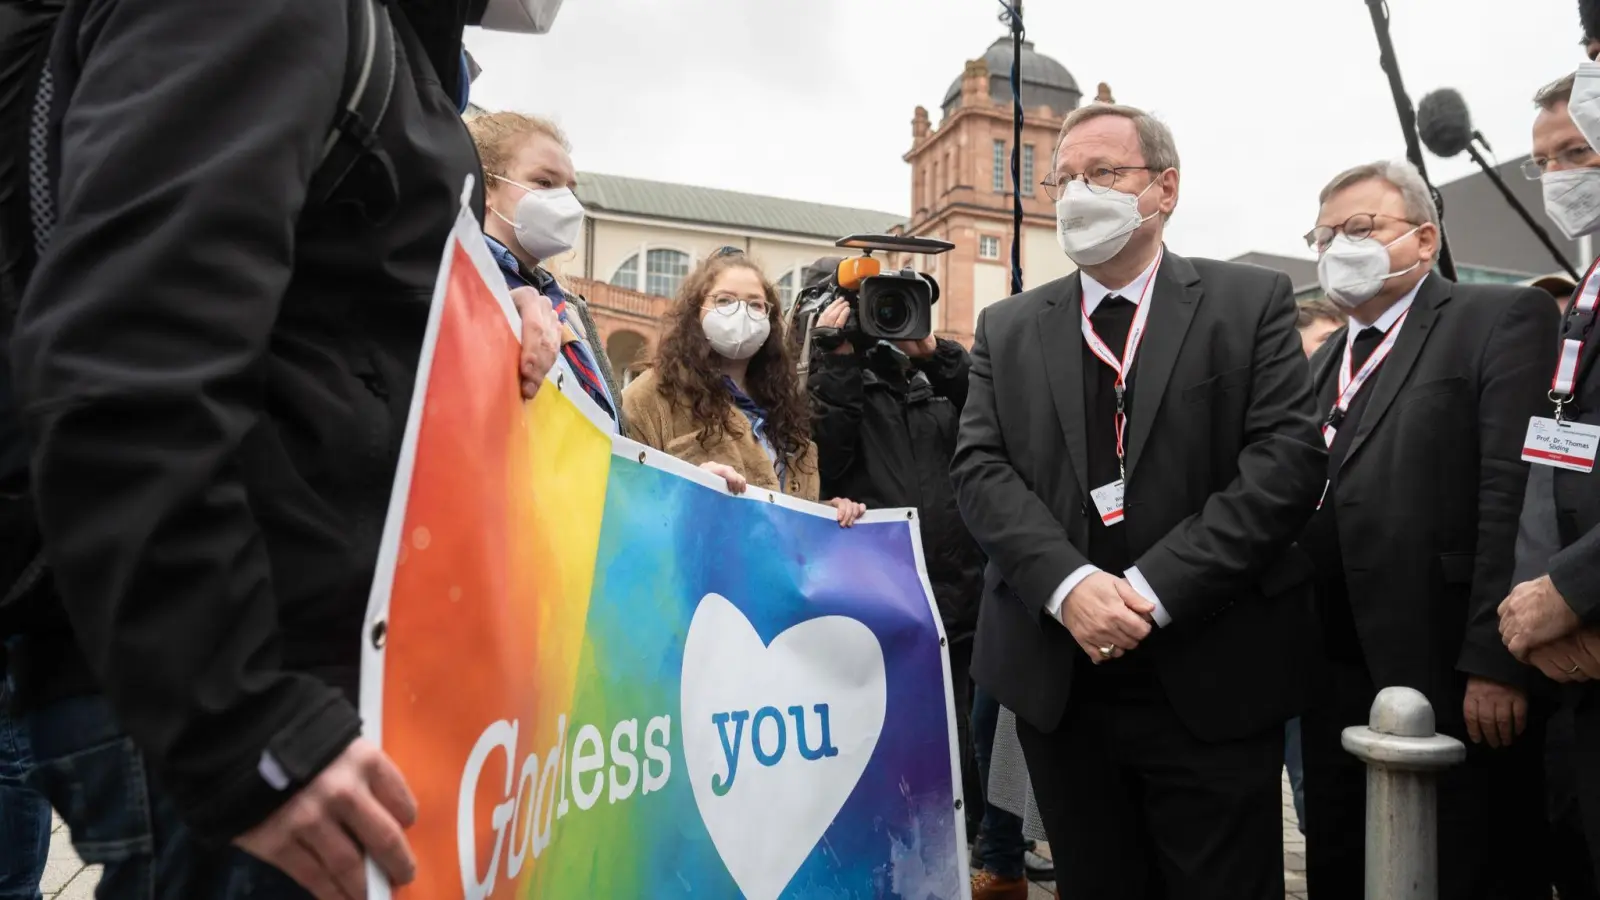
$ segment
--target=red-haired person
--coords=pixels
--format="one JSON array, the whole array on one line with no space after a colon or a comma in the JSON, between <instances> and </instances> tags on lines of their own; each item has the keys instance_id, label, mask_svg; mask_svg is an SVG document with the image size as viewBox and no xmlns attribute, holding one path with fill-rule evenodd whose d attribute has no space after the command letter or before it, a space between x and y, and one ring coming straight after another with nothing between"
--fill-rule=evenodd
<instances>
[{"instance_id":1,"label":"red-haired person","mask_svg":"<svg viewBox=\"0 0 1600 900\"><path fill-rule=\"evenodd\" d=\"M808 402L800 387L796 367L782 334L781 311L776 292L755 263L740 253L719 253L702 263L684 280L652 367L633 380L623 392L623 408L630 438L725 478L732 493L742 493L749 484L805 500L818 501L820 487L816 445L811 440ZM840 525L850 527L865 511L865 506L846 499L832 499Z\"/></svg>"}]
</instances>

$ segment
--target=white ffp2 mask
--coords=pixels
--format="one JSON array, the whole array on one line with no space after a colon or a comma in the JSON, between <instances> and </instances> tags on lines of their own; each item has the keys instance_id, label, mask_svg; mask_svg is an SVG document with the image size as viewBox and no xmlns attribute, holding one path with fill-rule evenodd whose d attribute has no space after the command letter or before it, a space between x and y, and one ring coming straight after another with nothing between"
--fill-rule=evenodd
<instances>
[{"instance_id":1,"label":"white ffp2 mask","mask_svg":"<svg viewBox=\"0 0 1600 900\"><path fill-rule=\"evenodd\" d=\"M1355 309L1375 297L1386 280L1412 272L1420 265L1420 261L1398 272L1390 272L1389 248L1415 234L1418 229L1415 228L1388 244L1382 244L1370 237L1353 240L1342 234L1337 234L1318 260L1319 283L1330 300L1344 309Z\"/></svg>"},{"instance_id":2,"label":"white ffp2 mask","mask_svg":"<svg viewBox=\"0 0 1600 900\"><path fill-rule=\"evenodd\" d=\"M702 320L703 331L715 352L727 359L742 360L752 357L766 342L770 334L770 322L767 317L753 318L749 315L747 305L741 302L730 312L712 310Z\"/></svg>"},{"instance_id":3,"label":"white ffp2 mask","mask_svg":"<svg viewBox=\"0 0 1600 900\"><path fill-rule=\"evenodd\" d=\"M1569 239L1573 240L1600 230L1600 168L1583 168L1543 173L1541 180L1546 212Z\"/></svg>"},{"instance_id":4,"label":"white ffp2 mask","mask_svg":"<svg viewBox=\"0 0 1600 900\"><path fill-rule=\"evenodd\" d=\"M1140 198L1155 184L1153 180L1138 196L1115 190L1095 192L1080 180L1070 181L1056 205L1058 221L1058 240L1064 252L1079 266L1100 264L1114 258L1130 241L1133 233L1146 221L1160 212L1141 217L1138 205Z\"/></svg>"},{"instance_id":5,"label":"white ffp2 mask","mask_svg":"<svg viewBox=\"0 0 1600 900\"><path fill-rule=\"evenodd\" d=\"M535 189L495 176L491 176L526 192L518 202L512 219L491 208L491 212L513 227L519 244L536 259L545 260L570 251L575 245L581 231L585 213L582 204L569 188Z\"/></svg>"},{"instance_id":6,"label":"white ffp2 mask","mask_svg":"<svg viewBox=\"0 0 1600 900\"><path fill-rule=\"evenodd\" d=\"M549 31L564 0L488 0L479 23L480 27L490 30L531 34L544 34Z\"/></svg>"},{"instance_id":7,"label":"white ffp2 mask","mask_svg":"<svg viewBox=\"0 0 1600 900\"><path fill-rule=\"evenodd\" d=\"M1600 63L1586 62L1579 66L1574 76L1574 84L1568 105L1568 114L1593 149L1600 151Z\"/></svg>"}]
</instances>

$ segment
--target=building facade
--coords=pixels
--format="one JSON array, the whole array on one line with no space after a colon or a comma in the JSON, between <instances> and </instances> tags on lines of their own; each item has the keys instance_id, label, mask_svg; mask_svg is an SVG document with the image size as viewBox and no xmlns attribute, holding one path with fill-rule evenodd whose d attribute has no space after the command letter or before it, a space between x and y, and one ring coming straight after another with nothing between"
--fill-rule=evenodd
<instances>
[{"instance_id":1,"label":"building facade","mask_svg":"<svg viewBox=\"0 0 1600 900\"><path fill-rule=\"evenodd\" d=\"M1050 172L1061 121L1082 99L1075 79L1062 65L1024 42L1020 67L1025 123L1021 145L1019 185L1012 182L1012 42L1003 37L967 65L946 92L937 126L923 106L914 110L909 151L911 216L596 173L579 173L576 193L588 213L579 247L545 263L566 283L589 300L605 351L621 378L635 375L653 354L664 318L682 281L698 262L727 245L739 248L757 262L788 305L801 287L801 269L821 257L846 255L834 243L849 234L906 234L950 241L955 249L942 255L888 254L885 269L908 266L931 275L941 284L941 298L934 312L937 333L970 346L977 316L986 306L1009 295L1013 236L1011 203L1020 190L1023 212L1021 260L1026 288L1068 275L1074 268L1058 247L1053 203L1039 184ZM471 106L467 118L486 112Z\"/></svg>"},{"instance_id":2,"label":"building facade","mask_svg":"<svg viewBox=\"0 0 1600 900\"><path fill-rule=\"evenodd\" d=\"M1020 188L1023 213L1021 257L1024 289L1069 275L1075 268L1058 245L1054 203L1038 183L1051 173L1058 134L1064 117L1078 106L1082 96L1072 75L1059 62L1036 52L1030 41L1023 44L1020 71L1024 117L1018 186L1011 177L1011 156L1014 139L1011 77L1013 46L1010 37L992 43L981 59L970 61L945 95L940 123L935 128L925 107L916 108L912 123L912 147L904 157L911 166L912 215L906 233L945 240L956 245L947 255L900 261L933 274L942 287L942 297L933 314L939 334L970 346L977 316L987 306L1009 295L1013 236L1013 199Z\"/></svg>"}]
</instances>

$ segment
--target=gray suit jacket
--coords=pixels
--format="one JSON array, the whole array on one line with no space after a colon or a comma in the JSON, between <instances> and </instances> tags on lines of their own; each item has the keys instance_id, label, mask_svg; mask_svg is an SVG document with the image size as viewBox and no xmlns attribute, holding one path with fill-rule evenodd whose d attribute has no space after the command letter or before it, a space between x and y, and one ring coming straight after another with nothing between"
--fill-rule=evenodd
<instances>
[{"instance_id":1,"label":"gray suit jacket","mask_svg":"<svg viewBox=\"0 0 1600 900\"><path fill-rule=\"evenodd\" d=\"M1555 505L1553 470L1546 466L1533 466L1529 476L1519 526L1515 552L1515 564L1512 581L1513 586L1541 577L1548 571L1550 560L1562 549Z\"/></svg>"}]
</instances>

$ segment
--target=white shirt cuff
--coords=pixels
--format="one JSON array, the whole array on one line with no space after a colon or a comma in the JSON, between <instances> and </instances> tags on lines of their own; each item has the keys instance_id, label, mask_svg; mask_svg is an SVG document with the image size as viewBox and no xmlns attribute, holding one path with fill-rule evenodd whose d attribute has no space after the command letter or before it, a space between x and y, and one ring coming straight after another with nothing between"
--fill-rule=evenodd
<instances>
[{"instance_id":1,"label":"white shirt cuff","mask_svg":"<svg viewBox=\"0 0 1600 900\"><path fill-rule=\"evenodd\" d=\"M1141 575L1136 566L1129 569L1124 573L1124 577L1134 589L1145 599L1154 604L1152 618L1157 626L1164 627L1170 624L1171 618L1147 580Z\"/></svg>"},{"instance_id":2,"label":"white shirt cuff","mask_svg":"<svg viewBox=\"0 0 1600 900\"><path fill-rule=\"evenodd\" d=\"M1093 565L1084 565L1074 571L1061 583L1048 600L1045 608L1053 620L1060 622L1060 610L1067 596L1084 580L1091 575L1101 571Z\"/></svg>"}]
</instances>

